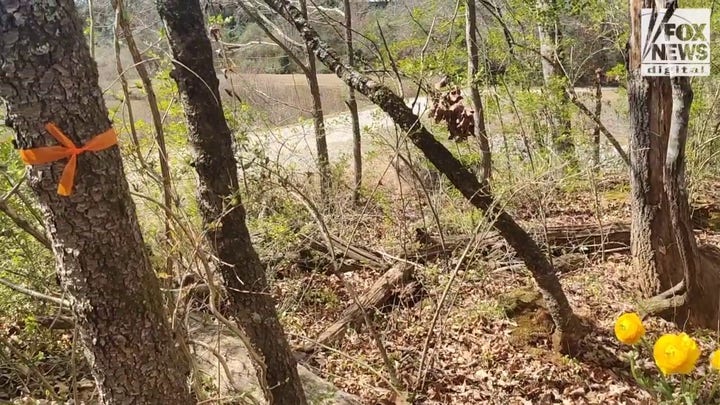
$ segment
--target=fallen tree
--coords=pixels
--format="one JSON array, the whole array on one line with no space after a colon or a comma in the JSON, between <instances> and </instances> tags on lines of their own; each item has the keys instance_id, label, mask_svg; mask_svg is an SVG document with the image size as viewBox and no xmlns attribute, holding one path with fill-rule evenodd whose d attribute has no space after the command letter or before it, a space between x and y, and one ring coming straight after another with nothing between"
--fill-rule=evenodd
<instances>
[{"instance_id":1,"label":"fallen tree","mask_svg":"<svg viewBox=\"0 0 720 405\"><path fill-rule=\"evenodd\" d=\"M443 240L418 228L416 232L416 241L421 245L416 249L405 251L393 251L385 253L361 246L354 245L336 236L330 237L336 257L344 260L338 271L355 271L361 266L376 268L385 268L400 259L417 263L423 263L447 256L471 243L475 244L473 251L480 255L487 255L492 252L499 252L515 259L515 252L499 232L488 231L480 235L445 235ZM533 238L540 241L541 248L556 257L574 253L588 254L627 251L630 245L630 225L625 223L615 223L602 226L585 224L556 226L544 228L536 227L530 228L529 232ZM299 250L296 261L300 262L315 254L321 254L325 260L331 260L328 246L320 240L308 236L305 248ZM298 263L310 268L330 267L316 261L310 264Z\"/></svg>"},{"instance_id":2,"label":"fallen tree","mask_svg":"<svg viewBox=\"0 0 720 405\"><path fill-rule=\"evenodd\" d=\"M352 303L332 325L328 327L313 341L302 346L297 349L302 352L312 352L316 347L330 344L342 336L347 326L361 318L363 311L367 311L368 308L379 308L386 304L396 293L396 292L408 284L412 287L406 290L406 295L414 295L420 288L420 284L414 282L414 266L404 263L400 263L393 266L379 278L375 281L368 291L359 298L360 307L356 303Z\"/></svg>"}]
</instances>

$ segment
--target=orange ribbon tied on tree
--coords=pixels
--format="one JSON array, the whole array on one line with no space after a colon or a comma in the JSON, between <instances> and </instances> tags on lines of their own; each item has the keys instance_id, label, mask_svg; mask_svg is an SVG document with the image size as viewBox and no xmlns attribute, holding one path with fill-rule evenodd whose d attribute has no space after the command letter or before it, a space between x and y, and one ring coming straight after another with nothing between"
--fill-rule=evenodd
<instances>
[{"instance_id":1,"label":"orange ribbon tied on tree","mask_svg":"<svg viewBox=\"0 0 720 405\"><path fill-rule=\"evenodd\" d=\"M68 196L72 193L77 165L77 156L82 153L88 151L100 151L117 144L117 135L114 129L112 128L92 138L83 146L78 148L54 123L47 123L44 128L62 145L60 145L20 150L20 156L25 163L31 165L51 163L65 158L69 159L63 171L57 190L58 194Z\"/></svg>"}]
</instances>

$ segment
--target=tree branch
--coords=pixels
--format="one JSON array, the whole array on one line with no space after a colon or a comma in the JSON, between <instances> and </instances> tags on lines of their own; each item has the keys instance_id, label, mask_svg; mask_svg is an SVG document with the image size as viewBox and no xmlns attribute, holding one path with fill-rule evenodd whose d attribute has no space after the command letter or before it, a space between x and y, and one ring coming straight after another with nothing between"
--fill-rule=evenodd
<instances>
[{"instance_id":1,"label":"tree branch","mask_svg":"<svg viewBox=\"0 0 720 405\"><path fill-rule=\"evenodd\" d=\"M599 117L592 113L579 99L574 89L570 86L566 86L566 92L569 97L571 102L582 112L593 121L619 154L627 166L630 166L630 161L629 157L617 140L602 122Z\"/></svg>"},{"instance_id":2,"label":"tree branch","mask_svg":"<svg viewBox=\"0 0 720 405\"><path fill-rule=\"evenodd\" d=\"M273 42L262 41L256 40L258 41L250 41L246 43L230 43L222 41L217 41L222 45L226 47L228 51L230 51L249 48L255 46L263 46L261 45L270 46L279 46L277 43Z\"/></svg>"},{"instance_id":3,"label":"tree branch","mask_svg":"<svg viewBox=\"0 0 720 405\"><path fill-rule=\"evenodd\" d=\"M271 28L285 37L285 34L274 24L267 19L262 13L258 12L257 8L247 4L245 0L239 0L238 4L253 20L269 38L283 50L289 58L299 66L303 73L308 74L308 69L304 62L300 60L296 54L282 41L271 31ZM297 47L303 47L303 45L293 41L290 43Z\"/></svg>"},{"instance_id":4,"label":"tree branch","mask_svg":"<svg viewBox=\"0 0 720 405\"><path fill-rule=\"evenodd\" d=\"M250 15L258 25L262 25L261 28L266 27L264 28L271 29L275 32L274 37L279 37L292 46L298 48L304 48L303 44L294 40L288 35L278 26L269 19L261 12L257 9L259 5L267 9L267 7L261 3L254 2L249 0L240 0L238 3L244 11ZM270 37L275 41L277 40Z\"/></svg>"},{"instance_id":5,"label":"tree branch","mask_svg":"<svg viewBox=\"0 0 720 405\"><path fill-rule=\"evenodd\" d=\"M20 214L7 204L4 199L0 201L0 211L4 214L21 229L26 232L45 247L51 250L52 249L52 245L42 229L37 228L24 218Z\"/></svg>"},{"instance_id":6,"label":"tree branch","mask_svg":"<svg viewBox=\"0 0 720 405\"><path fill-rule=\"evenodd\" d=\"M0 277L0 284L10 289L23 294L52 303L62 306L62 307L71 308L71 305L69 301L59 298L51 296L32 290L20 285L18 285Z\"/></svg>"}]
</instances>

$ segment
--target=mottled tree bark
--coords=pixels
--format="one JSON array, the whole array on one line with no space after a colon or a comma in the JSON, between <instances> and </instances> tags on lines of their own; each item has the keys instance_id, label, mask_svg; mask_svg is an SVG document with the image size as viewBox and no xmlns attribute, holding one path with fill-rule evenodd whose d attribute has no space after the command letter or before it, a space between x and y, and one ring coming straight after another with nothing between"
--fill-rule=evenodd
<instances>
[{"instance_id":1,"label":"mottled tree bark","mask_svg":"<svg viewBox=\"0 0 720 405\"><path fill-rule=\"evenodd\" d=\"M476 177L440 142L422 125L418 116L405 104L404 100L385 86L372 80L342 63L336 52L320 39L317 33L308 23L300 11L287 0L264 0L268 5L296 27L303 37L312 47L318 59L346 83L365 96L389 115L398 126L408 133L408 137L423 153L428 160L445 175L470 203L481 210L496 229L516 251L527 267L544 296L548 309L556 326L555 345L556 349L566 349L577 329L578 324L553 267L536 242L507 212L503 210L485 185L480 183Z\"/></svg>"},{"instance_id":2,"label":"mottled tree bark","mask_svg":"<svg viewBox=\"0 0 720 405\"><path fill-rule=\"evenodd\" d=\"M164 313L158 282L150 265L123 169L119 148L114 146L103 151L85 153L79 156L74 192L66 198L57 194L57 186L65 161L31 167L28 172L29 184L39 200L57 261L57 271L77 319L86 353L103 402L110 404L194 404L188 389L189 360L178 347ZM8 103L8 123L15 131L18 146L24 149L57 144L42 128L49 121L55 122L78 146L111 126L98 81L98 72L82 33L83 25L71 0L38 1L1 0L0 5L0 96Z\"/></svg>"},{"instance_id":3,"label":"mottled tree bark","mask_svg":"<svg viewBox=\"0 0 720 405\"><path fill-rule=\"evenodd\" d=\"M225 118L218 89L219 84L213 64L211 44L206 32L199 0L157 0L158 11L166 24L175 63L171 75L178 85L188 122L188 138L195 154L193 164L198 174L198 197L207 239L217 256L220 269L230 297L232 315L248 336L253 350L262 355L267 369L266 377L258 364L258 379L267 378L271 404L306 404L296 365L277 315L274 300L269 290L264 270L253 247L246 224L245 211L239 196L236 158L233 154L232 135Z\"/></svg>"},{"instance_id":4,"label":"mottled tree bark","mask_svg":"<svg viewBox=\"0 0 720 405\"><path fill-rule=\"evenodd\" d=\"M481 151L482 180L486 181L491 178L492 166L490 146L485 125L485 119L484 108L480 92L477 83L477 75L479 71L479 60L476 29L476 7L475 0L466 0L467 7L466 20L466 41L468 56L468 73L470 84L471 99L473 104L474 112L474 134L479 144Z\"/></svg>"}]
</instances>

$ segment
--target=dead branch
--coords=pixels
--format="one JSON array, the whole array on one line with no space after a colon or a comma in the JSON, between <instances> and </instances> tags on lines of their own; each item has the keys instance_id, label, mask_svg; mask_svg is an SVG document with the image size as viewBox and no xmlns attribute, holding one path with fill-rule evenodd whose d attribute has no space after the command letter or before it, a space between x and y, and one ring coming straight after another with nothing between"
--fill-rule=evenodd
<instances>
[{"instance_id":1,"label":"dead branch","mask_svg":"<svg viewBox=\"0 0 720 405\"><path fill-rule=\"evenodd\" d=\"M15 291L29 296L35 298L55 304L65 307L70 308L70 302L66 300L60 298L54 297L38 292L17 284L11 282L3 278L0 278L0 284L6 287Z\"/></svg>"},{"instance_id":2,"label":"dead branch","mask_svg":"<svg viewBox=\"0 0 720 405\"><path fill-rule=\"evenodd\" d=\"M358 298L359 305L353 303L344 311L340 318L322 332L312 343L308 343L296 349L302 352L312 352L318 344L323 345L327 345L341 338L347 326L361 318L363 311L374 308L378 309L387 304L395 294L398 289L414 280L413 271L413 266L402 263L393 266L370 287L368 291ZM418 291L420 287L418 283L414 288Z\"/></svg>"}]
</instances>

